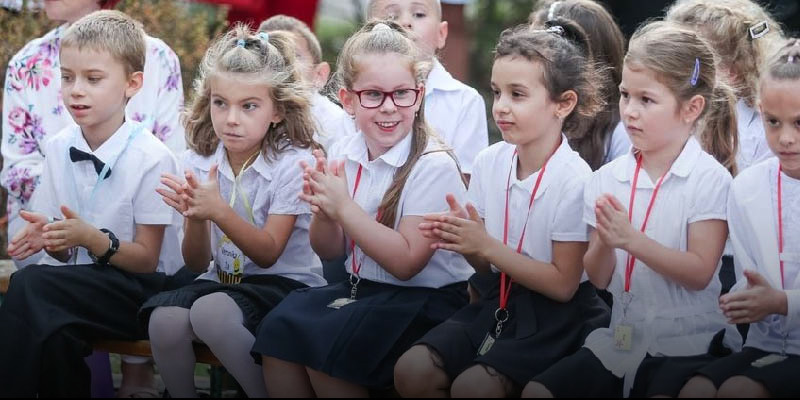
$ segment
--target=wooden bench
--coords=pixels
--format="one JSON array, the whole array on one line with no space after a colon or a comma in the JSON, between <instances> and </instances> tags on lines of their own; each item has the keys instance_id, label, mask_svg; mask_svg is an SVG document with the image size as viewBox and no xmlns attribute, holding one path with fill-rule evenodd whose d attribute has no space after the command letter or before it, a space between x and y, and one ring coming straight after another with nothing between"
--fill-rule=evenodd
<instances>
[{"instance_id":1,"label":"wooden bench","mask_svg":"<svg viewBox=\"0 0 800 400\"><path fill-rule=\"evenodd\" d=\"M0 260L0 297L7 292L10 278L11 274L16 270L16 268L11 260Z\"/></svg>"},{"instance_id":2,"label":"wooden bench","mask_svg":"<svg viewBox=\"0 0 800 400\"><path fill-rule=\"evenodd\" d=\"M95 350L124 355L128 355L144 357L152 357L150 342L146 340L131 341L121 340L103 340L92 343ZM206 345L198 343L193 343L196 362L217 366L223 366L220 362Z\"/></svg>"}]
</instances>

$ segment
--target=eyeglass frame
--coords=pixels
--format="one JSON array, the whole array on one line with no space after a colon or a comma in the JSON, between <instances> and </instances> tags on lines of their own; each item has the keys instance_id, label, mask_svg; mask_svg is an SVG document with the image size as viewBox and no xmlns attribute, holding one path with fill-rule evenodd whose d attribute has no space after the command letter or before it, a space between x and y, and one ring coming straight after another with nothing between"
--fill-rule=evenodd
<instances>
[{"instance_id":1,"label":"eyeglass frame","mask_svg":"<svg viewBox=\"0 0 800 400\"><path fill-rule=\"evenodd\" d=\"M348 89L349 92L356 94L359 100L359 104L362 108L369 109L376 109L382 107L385 102L387 98L391 98L392 102L395 107L402 108L407 108L412 107L416 104L419 99L419 95L423 88L400 88L394 90L390 92L387 92L375 89L369 89L357 91ZM408 90L414 92L415 96L414 100L411 105L406 106L402 106L397 104L394 98L394 93L401 90ZM383 98L380 103L376 106L372 107L364 106L361 97L361 93L368 92L378 92L383 94Z\"/></svg>"}]
</instances>

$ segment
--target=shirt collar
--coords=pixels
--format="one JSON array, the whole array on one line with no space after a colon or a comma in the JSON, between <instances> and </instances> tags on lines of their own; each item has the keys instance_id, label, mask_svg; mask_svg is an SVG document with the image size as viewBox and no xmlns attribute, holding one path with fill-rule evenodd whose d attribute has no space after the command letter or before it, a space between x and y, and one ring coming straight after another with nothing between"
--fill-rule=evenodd
<instances>
[{"instance_id":1,"label":"shirt collar","mask_svg":"<svg viewBox=\"0 0 800 400\"><path fill-rule=\"evenodd\" d=\"M111 136L94 151L91 150L83 135L79 126L75 125L76 139L76 148L82 151L93 154L102 161L106 163L113 161L116 162L113 158L118 157L126 145L132 129L135 129L141 125L137 122L126 120Z\"/></svg>"},{"instance_id":2,"label":"shirt collar","mask_svg":"<svg viewBox=\"0 0 800 400\"><path fill-rule=\"evenodd\" d=\"M547 162L547 170L546 170L534 199L539 199L557 176L554 172L563 170L558 165L569 161L570 155L574 152L568 143L568 139L562 132L561 143ZM518 186L529 193L533 191L537 179L541 169L522 180L516 179L518 163L514 154L514 146L510 146L512 155L511 162L511 186Z\"/></svg>"},{"instance_id":3,"label":"shirt collar","mask_svg":"<svg viewBox=\"0 0 800 400\"><path fill-rule=\"evenodd\" d=\"M691 173L703 151L698 141L694 136L690 136L678 157L672 165L668 173L683 178L687 177ZM636 167L636 149L632 147L630 151L619 161L614 166L613 175L621 182L631 181Z\"/></svg>"},{"instance_id":4,"label":"shirt collar","mask_svg":"<svg viewBox=\"0 0 800 400\"><path fill-rule=\"evenodd\" d=\"M461 89L461 83L452 76L441 64L438 60L434 59L433 63L433 67L426 80L426 96L432 93L436 90L447 91L455 91Z\"/></svg>"},{"instance_id":5,"label":"shirt collar","mask_svg":"<svg viewBox=\"0 0 800 400\"><path fill-rule=\"evenodd\" d=\"M349 142L345 145L344 152L345 157L366 167L371 163L381 160L385 163L393 167L398 168L402 166L406 161L410 153L412 136L414 134L410 131L402 140L388 151L370 163L368 156L368 151L363 133L360 133L352 136Z\"/></svg>"}]
</instances>

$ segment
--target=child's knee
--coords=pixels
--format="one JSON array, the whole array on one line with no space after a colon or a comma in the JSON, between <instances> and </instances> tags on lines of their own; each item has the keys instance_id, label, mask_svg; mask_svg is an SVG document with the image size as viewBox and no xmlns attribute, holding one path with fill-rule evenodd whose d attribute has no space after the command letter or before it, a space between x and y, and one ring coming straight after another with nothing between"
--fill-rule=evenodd
<instances>
[{"instance_id":1,"label":"child's knee","mask_svg":"<svg viewBox=\"0 0 800 400\"><path fill-rule=\"evenodd\" d=\"M712 381L706 377L702 376L695 376L686 383L679 394L679 398L715 398L717 395L717 389Z\"/></svg>"},{"instance_id":2,"label":"child's knee","mask_svg":"<svg viewBox=\"0 0 800 400\"><path fill-rule=\"evenodd\" d=\"M432 389L436 389L440 386L447 386L449 382L441 362L439 355L424 345L415 345L403 354L396 363L394 370L394 379L396 390L404 397L408 397L425 394Z\"/></svg>"},{"instance_id":3,"label":"child's knee","mask_svg":"<svg viewBox=\"0 0 800 400\"><path fill-rule=\"evenodd\" d=\"M725 381L721 386L718 393L718 397L723 398L758 398L771 397L768 391L762 384L744 376L735 376Z\"/></svg>"},{"instance_id":4,"label":"child's knee","mask_svg":"<svg viewBox=\"0 0 800 400\"><path fill-rule=\"evenodd\" d=\"M521 395L522 398L552 398L554 397L552 393L546 386L539 382L531 381L524 388Z\"/></svg>"},{"instance_id":5,"label":"child's knee","mask_svg":"<svg viewBox=\"0 0 800 400\"><path fill-rule=\"evenodd\" d=\"M189 323L189 310L184 308L176 307L158 307L153 310L149 321L148 328L151 346L156 347L168 348L183 342L192 340L191 327Z\"/></svg>"},{"instance_id":6,"label":"child's knee","mask_svg":"<svg viewBox=\"0 0 800 400\"><path fill-rule=\"evenodd\" d=\"M225 329L240 326L243 322L243 315L241 310L236 303L228 294L221 292L217 292L201 297L194 302L189 313L191 325L196 335L205 342L207 342L219 336L226 336Z\"/></svg>"},{"instance_id":7,"label":"child's knee","mask_svg":"<svg viewBox=\"0 0 800 400\"><path fill-rule=\"evenodd\" d=\"M513 396L517 391L513 382L506 376L500 373L491 367L483 365L474 365L463 372L454 380L451 389L451 397L456 398L472 397L483 398L497 398Z\"/></svg>"}]
</instances>

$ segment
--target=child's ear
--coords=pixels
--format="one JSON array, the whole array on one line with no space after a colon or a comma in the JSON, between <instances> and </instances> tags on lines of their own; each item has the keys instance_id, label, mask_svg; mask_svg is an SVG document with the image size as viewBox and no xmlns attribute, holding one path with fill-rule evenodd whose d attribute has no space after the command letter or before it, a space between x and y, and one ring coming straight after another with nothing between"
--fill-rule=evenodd
<instances>
[{"instance_id":1,"label":"child's ear","mask_svg":"<svg viewBox=\"0 0 800 400\"><path fill-rule=\"evenodd\" d=\"M681 111L681 119L684 123L693 124L699 117L703 111L706 105L706 100L703 96L699 95L695 95L683 104Z\"/></svg>"},{"instance_id":2,"label":"child's ear","mask_svg":"<svg viewBox=\"0 0 800 400\"><path fill-rule=\"evenodd\" d=\"M571 114L577 105L578 101L578 96L576 92L572 90L568 90L561 94L560 98L556 105L556 114L560 119L564 119Z\"/></svg>"},{"instance_id":3,"label":"child's ear","mask_svg":"<svg viewBox=\"0 0 800 400\"><path fill-rule=\"evenodd\" d=\"M137 71L129 75L127 85L125 91L125 96L129 99L135 95L142 87L143 83L143 71Z\"/></svg>"},{"instance_id":4,"label":"child's ear","mask_svg":"<svg viewBox=\"0 0 800 400\"><path fill-rule=\"evenodd\" d=\"M325 86L329 78L331 69L329 64L323 61L315 66L313 68L314 81L313 83L314 87L318 90Z\"/></svg>"},{"instance_id":5,"label":"child's ear","mask_svg":"<svg viewBox=\"0 0 800 400\"><path fill-rule=\"evenodd\" d=\"M437 50L442 50L445 46L448 34L448 21L442 21L439 25L437 37Z\"/></svg>"},{"instance_id":6,"label":"child's ear","mask_svg":"<svg viewBox=\"0 0 800 400\"><path fill-rule=\"evenodd\" d=\"M355 116L355 107L357 106L356 102L358 102L357 95L349 91L345 88L340 88L338 94L339 100L341 104L343 109L351 116Z\"/></svg>"}]
</instances>

